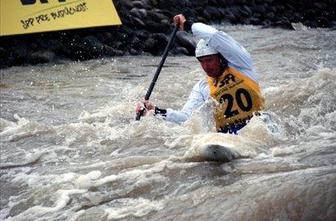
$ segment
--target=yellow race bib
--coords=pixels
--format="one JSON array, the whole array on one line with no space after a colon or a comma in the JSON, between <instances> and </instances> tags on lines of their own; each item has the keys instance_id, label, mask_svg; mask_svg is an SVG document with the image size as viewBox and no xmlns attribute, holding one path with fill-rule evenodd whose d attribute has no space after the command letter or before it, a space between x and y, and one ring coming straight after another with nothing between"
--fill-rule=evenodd
<instances>
[{"instance_id":1,"label":"yellow race bib","mask_svg":"<svg viewBox=\"0 0 336 221\"><path fill-rule=\"evenodd\" d=\"M212 97L220 103L215 107L214 115L216 123L216 127L218 131L222 130L234 124L243 124L253 117L254 112L256 112L262 109L264 104L264 100L261 94L260 88L258 84L250 78L231 67L228 67L225 71L220 77L216 79L208 77L208 85L209 83L211 97Z\"/></svg>"}]
</instances>

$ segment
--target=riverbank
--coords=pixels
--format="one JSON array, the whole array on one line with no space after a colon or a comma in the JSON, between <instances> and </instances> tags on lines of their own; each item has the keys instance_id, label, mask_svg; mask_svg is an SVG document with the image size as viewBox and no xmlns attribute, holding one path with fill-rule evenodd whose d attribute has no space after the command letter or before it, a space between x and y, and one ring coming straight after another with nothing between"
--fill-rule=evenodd
<instances>
[{"instance_id":1,"label":"riverbank","mask_svg":"<svg viewBox=\"0 0 336 221\"><path fill-rule=\"evenodd\" d=\"M287 29L294 29L293 23L301 23L305 26L313 28L336 28L336 1L328 0L316 2L309 0L294 1L290 0L281 1L277 0L260 1L256 0L251 1L241 0L234 1L230 0L214 0L204 1L174 0L170 1L154 0L115 0L114 2L123 24L118 27L106 27L61 31L23 35L0 37L0 68L28 64L33 64L53 62L61 59L84 60L102 57L149 54L154 55L160 55L164 49L172 28L172 17L179 13L185 14L189 20L208 23L225 22L233 24L260 25L264 27L275 27ZM187 32L179 32L171 53L178 54L193 55L195 43Z\"/></svg>"}]
</instances>

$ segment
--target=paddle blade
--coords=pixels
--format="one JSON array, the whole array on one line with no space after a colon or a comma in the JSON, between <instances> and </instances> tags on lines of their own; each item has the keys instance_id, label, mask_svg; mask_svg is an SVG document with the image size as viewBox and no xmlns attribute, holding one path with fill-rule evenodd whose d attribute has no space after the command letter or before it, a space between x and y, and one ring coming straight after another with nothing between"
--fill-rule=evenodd
<instances>
[{"instance_id":1,"label":"paddle blade","mask_svg":"<svg viewBox=\"0 0 336 221\"><path fill-rule=\"evenodd\" d=\"M141 109L138 113L137 111L135 119L137 121L139 121L142 115L144 114L145 108Z\"/></svg>"}]
</instances>

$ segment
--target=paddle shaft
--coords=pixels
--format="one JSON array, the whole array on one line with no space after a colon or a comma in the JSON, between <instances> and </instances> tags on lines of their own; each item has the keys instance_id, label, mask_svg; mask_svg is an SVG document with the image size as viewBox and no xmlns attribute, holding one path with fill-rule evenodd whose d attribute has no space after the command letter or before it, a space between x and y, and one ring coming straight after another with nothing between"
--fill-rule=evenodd
<instances>
[{"instance_id":1,"label":"paddle shaft","mask_svg":"<svg viewBox=\"0 0 336 221\"><path fill-rule=\"evenodd\" d=\"M153 78L145 96L145 100L149 100L150 97L156 83L162 68L166 59L170 48L173 42L177 32L178 28L179 27L175 25L172 33L169 40L167 45L165 49L161 60ZM141 117L145 110L146 109L142 109L141 111L137 113L136 118L136 120L140 120Z\"/></svg>"}]
</instances>

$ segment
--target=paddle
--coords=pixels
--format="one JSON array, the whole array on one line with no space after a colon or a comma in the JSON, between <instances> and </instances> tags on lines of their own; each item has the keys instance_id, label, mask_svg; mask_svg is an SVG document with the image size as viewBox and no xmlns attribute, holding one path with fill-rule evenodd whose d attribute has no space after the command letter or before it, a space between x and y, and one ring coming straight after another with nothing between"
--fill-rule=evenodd
<instances>
[{"instance_id":1,"label":"paddle","mask_svg":"<svg viewBox=\"0 0 336 221\"><path fill-rule=\"evenodd\" d=\"M154 76L149 87L145 96L145 100L149 100L151 94L158 78L164 63L168 54L169 49L172 44L178 29L178 26L175 25L172 33L169 40L167 45L165 49L161 60ZM139 112L138 112L135 119L137 120L141 120L140 119L145 110L145 108L144 108Z\"/></svg>"}]
</instances>

